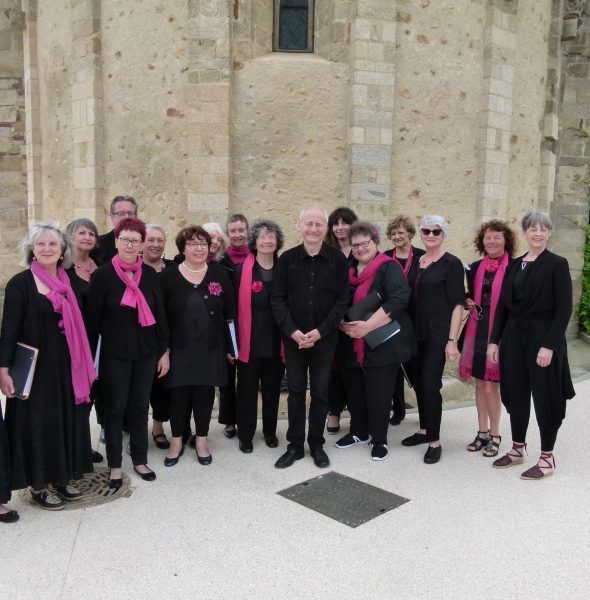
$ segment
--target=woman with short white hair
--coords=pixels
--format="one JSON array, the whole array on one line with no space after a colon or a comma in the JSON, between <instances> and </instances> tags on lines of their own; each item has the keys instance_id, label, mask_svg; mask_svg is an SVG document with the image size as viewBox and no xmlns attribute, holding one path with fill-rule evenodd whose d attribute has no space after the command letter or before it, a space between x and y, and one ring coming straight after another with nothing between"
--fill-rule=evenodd
<instances>
[{"instance_id":1,"label":"woman with short white hair","mask_svg":"<svg viewBox=\"0 0 590 600\"><path fill-rule=\"evenodd\" d=\"M409 282L412 288L411 309L418 341L418 355L410 361L409 377L414 386L417 398L420 422L420 430L402 441L403 446L412 446L427 443L428 447L424 457L424 463L433 464L439 461L442 453L440 441L440 428L442 413L442 376L446 360L453 361L459 357L457 346L465 297L463 265L457 257L445 251L443 245L448 232L448 222L439 215L425 215L419 225L421 240L427 252L419 258L418 269L409 273Z\"/></svg>"}]
</instances>

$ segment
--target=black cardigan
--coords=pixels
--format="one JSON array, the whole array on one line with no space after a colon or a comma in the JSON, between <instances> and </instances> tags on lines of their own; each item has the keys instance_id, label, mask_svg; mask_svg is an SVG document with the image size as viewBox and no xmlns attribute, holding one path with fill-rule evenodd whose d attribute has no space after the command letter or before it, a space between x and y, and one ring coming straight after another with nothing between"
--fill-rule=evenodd
<instances>
[{"instance_id":1,"label":"black cardigan","mask_svg":"<svg viewBox=\"0 0 590 600\"><path fill-rule=\"evenodd\" d=\"M544 322L544 329L540 345L542 347L553 350L565 342L565 333L572 311L572 283L567 260L545 249L533 262L530 262L526 268L526 279L524 295L520 303L516 304L513 298L513 282L515 276L521 268L523 256L516 259L509 265L505 275L495 317L490 343L499 344L508 319L520 319L524 322L529 321Z\"/></svg>"}]
</instances>

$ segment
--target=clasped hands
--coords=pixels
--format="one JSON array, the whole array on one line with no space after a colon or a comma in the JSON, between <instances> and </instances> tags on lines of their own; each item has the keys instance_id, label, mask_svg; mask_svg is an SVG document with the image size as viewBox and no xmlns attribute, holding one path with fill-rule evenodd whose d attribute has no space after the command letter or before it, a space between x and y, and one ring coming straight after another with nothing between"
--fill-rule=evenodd
<instances>
[{"instance_id":1,"label":"clasped hands","mask_svg":"<svg viewBox=\"0 0 590 600\"><path fill-rule=\"evenodd\" d=\"M341 321L339 326L340 330L350 337L354 339L359 339L365 337L371 330L370 326L369 326L367 321Z\"/></svg>"},{"instance_id":2,"label":"clasped hands","mask_svg":"<svg viewBox=\"0 0 590 600\"><path fill-rule=\"evenodd\" d=\"M291 337L296 344L297 342L299 350L312 348L315 344L322 337L317 329L314 329L309 332L305 333L297 329L291 336Z\"/></svg>"}]
</instances>

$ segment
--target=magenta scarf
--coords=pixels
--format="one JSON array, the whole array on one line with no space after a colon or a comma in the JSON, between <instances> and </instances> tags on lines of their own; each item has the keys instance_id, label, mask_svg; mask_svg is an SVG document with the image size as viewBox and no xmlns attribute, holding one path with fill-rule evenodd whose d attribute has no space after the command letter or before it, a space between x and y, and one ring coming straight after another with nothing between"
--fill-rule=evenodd
<instances>
[{"instance_id":1,"label":"magenta scarf","mask_svg":"<svg viewBox=\"0 0 590 600\"><path fill-rule=\"evenodd\" d=\"M90 402L89 396L92 383L96 378L96 374L84 324L76 296L71 286L70 281L63 267L57 267L57 277L51 276L34 260L31 264L31 271L50 291L46 294L47 299L51 302L55 312L62 315L59 325L65 334L70 356L72 383L76 405Z\"/></svg>"},{"instance_id":2,"label":"magenta scarf","mask_svg":"<svg viewBox=\"0 0 590 600\"><path fill-rule=\"evenodd\" d=\"M247 244L246 244L238 248L232 245L228 247L227 253L234 264L242 264L250 254L250 251Z\"/></svg>"},{"instance_id":3,"label":"magenta scarf","mask_svg":"<svg viewBox=\"0 0 590 600\"><path fill-rule=\"evenodd\" d=\"M409 251L405 266L402 264L396 256L396 250L397 249L393 248L392 255L394 261L399 265L402 270L407 282L410 268L411 268L413 257L413 247L414 246L410 245Z\"/></svg>"},{"instance_id":4,"label":"magenta scarf","mask_svg":"<svg viewBox=\"0 0 590 600\"><path fill-rule=\"evenodd\" d=\"M238 322L239 360L248 364L250 351L252 319L251 304L253 268L255 263L255 258L254 254L250 253L243 262L238 297Z\"/></svg>"},{"instance_id":5,"label":"magenta scarf","mask_svg":"<svg viewBox=\"0 0 590 600\"><path fill-rule=\"evenodd\" d=\"M143 293L139 288L142 272L142 260L139 256L136 262L132 264L126 263L121 260L118 254L112 258L112 263L116 273L122 282L125 284L126 288L119 305L133 308L137 308L139 324L143 327L151 326L155 324L155 319L147 302ZM132 271L135 275L133 281L125 275L125 271Z\"/></svg>"},{"instance_id":6,"label":"magenta scarf","mask_svg":"<svg viewBox=\"0 0 590 600\"><path fill-rule=\"evenodd\" d=\"M356 275L353 267L349 267L349 283L356 287L353 299L353 304L357 304L367 296L376 273L382 264L389 262L398 262L382 253L378 253L374 258L363 270L359 276ZM365 352L364 347L364 341L361 337L353 340L354 350L356 354L358 363L362 366Z\"/></svg>"},{"instance_id":7,"label":"magenta scarf","mask_svg":"<svg viewBox=\"0 0 590 600\"><path fill-rule=\"evenodd\" d=\"M474 284L474 300L476 304L481 305L483 279L485 272L496 272L492 285L492 294L489 318L487 339L489 340L500 295L502 283L509 260L508 252L504 252L503 256L498 259L491 259L487 255L483 258L475 275ZM458 371L459 377L464 380L468 380L472 374L473 360L477 327L478 322L471 317L471 312L466 326L463 346ZM485 381L498 381L500 376L498 364L494 364L486 358L485 373Z\"/></svg>"}]
</instances>

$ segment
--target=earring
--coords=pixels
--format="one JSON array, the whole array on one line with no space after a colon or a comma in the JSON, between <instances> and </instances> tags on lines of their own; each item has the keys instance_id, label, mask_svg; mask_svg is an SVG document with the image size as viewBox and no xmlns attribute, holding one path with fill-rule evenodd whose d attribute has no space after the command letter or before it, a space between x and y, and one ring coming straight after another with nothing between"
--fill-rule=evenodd
<instances>
[{"instance_id":1,"label":"earring","mask_svg":"<svg viewBox=\"0 0 590 600\"><path fill-rule=\"evenodd\" d=\"M64 255L60 256L60 260L63 260L64 257L62 256Z\"/></svg>"}]
</instances>

